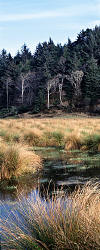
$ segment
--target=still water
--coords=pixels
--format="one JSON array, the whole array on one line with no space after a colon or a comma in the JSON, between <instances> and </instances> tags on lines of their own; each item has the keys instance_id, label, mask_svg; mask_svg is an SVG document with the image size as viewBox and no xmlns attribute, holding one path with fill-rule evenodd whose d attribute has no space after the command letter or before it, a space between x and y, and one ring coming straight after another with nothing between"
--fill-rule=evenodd
<instances>
[{"instance_id":1,"label":"still water","mask_svg":"<svg viewBox=\"0 0 100 250\"><path fill-rule=\"evenodd\" d=\"M11 217L11 211L17 206L18 202L18 198L22 192L22 197L34 198L34 202L35 200L37 195L41 197L41 200L47 193L47 189L49 193L50 194L58 189L64 188L62 189L64 190L73 191L76 186L85 184L88 180L94 179L100 181L100 154L86 153L80 152L74 151L76 152L67 152L67 154L64 150L52 148L34 148L37 154L41 155L43 159L44 164L43 169L40 174L39 172L34 176L27 176L22 178L17 182L19 183L12 183L13 186L9 186L8 190L4 192L0 192L1 206L1 218L5 218L4 219L10 215Z\"/></svg>"}]
</instances>

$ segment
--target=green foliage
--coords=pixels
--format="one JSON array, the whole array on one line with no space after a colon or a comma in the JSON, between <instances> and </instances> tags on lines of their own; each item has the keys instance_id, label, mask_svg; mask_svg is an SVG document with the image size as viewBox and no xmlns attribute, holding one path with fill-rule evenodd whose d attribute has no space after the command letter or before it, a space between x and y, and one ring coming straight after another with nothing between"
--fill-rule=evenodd
<instances>
[{"instance_id":1,"label":"green foliage","mask_svg":"<svg viewBox=\"0 0 100 250\"><path fill-rule=\"evenodd\" d=\"M9 143L10 142L19 142L20 140L20 135L18 134L12 133L8 133L8 131L6 130L2 130L0 131L0 135L4 140L4 141Z\"/></svg>"},{"instance_id":2,"label":"green foliage","mask_svg":"<svg viewBox=\"0 0 100 250\"><path fill-rule=\"evenodd\" d=\"M55 132L46 132L43 137L44 139L44 141L46 145L44 146L57 146L57 147L65 145L64 144L64 137L62 133L58 131L53 131Z\"/></svg>"},{"instance_id":3,"label":"green foliage","mask_svg":"<svg viewBox=\"0 0 100 250\"><path fill-rule=\"evenodd\" d=\"M89 150L97 151L98 150L98 146L100 143L100 134L91 134L93 135L89 135L85 137L84 143L87 147L88 151Z\"/></svg>"},{"instance_id":4,"label":"green foliage","mask_svg":"<svg viewBox=\"0 0 100 250\"><path fill-rule=\"evenodd\" d=\"M100 100L100 26L98 27L96 26L93 30L88 28L85 30L83 30L79 33L75 42L71 42L70 38L67 43L63 46L60 44L55 45L51 37L48 42L39 43L33 56L25 43L22 47L20 52L19 50L13 59L10 53L8 53L3 49L0 55L0 107L3 108L13 106L12 111L9 111L11 116L11 114L17 115L17 110L13 108L17 106L19 113L21 108L24 113L24 107L30 109L35 113L42 111L46 108L47 102L47 84L48 80L52 79L59 74L61 74L62 79L65 74L70 78L73 72L80 71L84 72L84 76L80 86L78 87L81 89L80 98L74 98L75 89L70 81L66 77L63 83L62 102L65 102L68 110L86 108L82 106L88 106L85 102L85 100L89 99L89 111L93 112L95 106ZM59 88L55 84L54 88L50 89L51 93L50 100L52 104L59 105ZM22 81L24 78L23 95L22 92ZM3 117L4 110L1 110L0 117ZM7 92L7 82L8 84L8 95ZM9 115L7 110L5 113ZM21 106L23 102L23 109ZM78 88L76 92L78 94Z\"/></svg>"},{"instance_id":5,"label":"green foliage","mask_svg":"<svg viewBox=\"0 0 100 250\"><path fill-rule=\"evenodd\" d=\"M55 141L57 141L59 146L60 146L64 143L63 142L64 137L62 133L60 132L54 131L56 132L52 132L51 136L57 140Z\"/></svg>"},{"instance_id":6,"label":"green foliage","mask_svg":"<svg viewBox=\"0 0 100 250\"><path fill-rule=\"evenodd\" d=\"M16 134L12 134L12 138L13 142L19 142L20 140L20 135Z\"/></svg>"},{"instance_id":7,"label":"green foliage","mask_svg":"<svg viewBox=\"0 0 100 250\"><path fill-rule=\"evenodd\" d=\"M40 88L40 90L38 92L37 96L35 100L35 104L32 111L33 113L37 113L44 109L46 104L45 95L44 90Z\"/></svg>"},{"instance_id":8,"label":"green foliage","mask_svg":"<svg viewBox=\"0 0 100 250\"><path fill-rule=\"evenodd\" d=\"M87 70L84 77L85 87L84 85L85 97L91 98L90 99L90 108L93 107L93 106L100 97L100 73L98 69L97 61L92 57L88 62L87 69Z\"/></svg>"},{"instance_id":9,"label":"green foliage","mask_svg":"<svg viewBox=\"0 0 100 250\"><path fill-rule=\"evenodd\" d=\"M24 105L20 105L20 107L18 107L18 112L19 114L24 113L29 111L29 107Z\"/></svg>"},{"instance_id":10,"label":"green foliage","mask_svg":"<svg viewBox=\"0 0 100 250\"><path fill-rule=\"evenodd\" d=\"M18 114L17 108L13 106L12 105L9 109L3 108L0 110L0 118L3 118L7 116L14 116Z\"/></svg>"}]
</instances>

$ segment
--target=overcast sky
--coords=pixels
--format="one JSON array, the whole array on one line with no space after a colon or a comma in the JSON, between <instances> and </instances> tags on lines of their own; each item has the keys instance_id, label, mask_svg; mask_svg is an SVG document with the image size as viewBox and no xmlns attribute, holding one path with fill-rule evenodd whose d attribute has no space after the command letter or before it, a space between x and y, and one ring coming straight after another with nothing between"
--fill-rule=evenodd
<instances>
[{"instance_id":1,"label":"overcast sky","mask_svg":"<svg viewBox=\"0 0 100 250\"><path fill-rule=\"evenodd\" d=\"M15 55L19 48L19 51L21 47L25 42L33 53L35 49L39 42L48 41L50 36L55 43L61 43L62 45L68 41L68 36L73 42L77 38L77 34L83 29L86 29L87 27L92 28L96 25L100 25L100 0L83 0L85 1L77 0L19 0L0 0L0 52L4 48L13 55Z\"/></svg>"}]
</instances>

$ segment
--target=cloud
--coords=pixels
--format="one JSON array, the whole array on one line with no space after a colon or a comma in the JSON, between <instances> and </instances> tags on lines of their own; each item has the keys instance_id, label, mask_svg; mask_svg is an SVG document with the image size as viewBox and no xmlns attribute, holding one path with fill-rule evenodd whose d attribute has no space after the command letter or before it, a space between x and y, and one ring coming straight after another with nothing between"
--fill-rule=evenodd
<instances>
[{"instance_id":1,"label":"cloud","mask_svg":"<svg viewBox=\"0 0 100 250\"><path fill-rule=\"evenodd\" d=\"M99 26L100 24L100 20L95 20L89 24L89 28L90 26L91 28L97 26L95 25Z\"/></svg>"},{"instance_id":2,"label":"cloud","mask_svg":"<svg viewBox=\"0 0 100 250\"><path fill-rule=\"evenodd\" d=\"M74 5L61 9L52 10L48 11L44 11L38 12L22 14L8 14L0 15L0 22L4 22L21 21L27 20L40 19L54 18L61 17L73 17L82 16L91 15L95 14L96 16L100 14L100 1L98 1L94 4L95 3L91 3L90 5L85 4L87 3L83 3L76 5Z\"/></svg>"},{"instance_id":3,"label":"cloud","mask_svg":"<svg viewBox=\"0 0 100 250\"><path fill-rule=\"evenodd\" d=\"M58 10L56 11L47 11L38 13L28 14L17 14L13 15L15 14L5 15L1 15L0 18L0 22L16 21L32 20L33 19L41 19L50 18L61 17L66 15L65 11Z\"/></svg>"},{"instance_id":4,"label":"cloud","mask_svg":"<svg viewBox=\"0 0 100 250\"><path fill-rule=\"evenodd\" d=\"M0 31L5 29L4 28L3 26L0 26Z\"/></svg>"}]
</instances>

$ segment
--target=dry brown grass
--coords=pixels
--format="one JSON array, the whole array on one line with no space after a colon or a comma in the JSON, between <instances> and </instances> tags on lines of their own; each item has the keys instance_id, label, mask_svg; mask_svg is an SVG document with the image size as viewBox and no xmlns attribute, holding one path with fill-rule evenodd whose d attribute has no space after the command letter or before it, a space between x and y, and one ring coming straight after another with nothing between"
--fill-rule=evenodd
<instances>
[{"instance_id":1,"label":"dry brown grass","mask_svg":"<svg viewBox=\"0 0 100 250\"><path fill-rule=\"evenodd\" d=\"M24 206L21 200L19 202L19 208L17 208L23 218L23 222L19 226L19 217L17 217L18 223L10 220L1 223L2 225L4 239L5 249L9 249L10 245L14 249L30 249L66 250L89 250L100 249L100 187L98 183L97 184L87 183L82 189L80 188L76 191L66 198L66 195L62 194L52 195L52 199L45 200L43 201L37 196L36 200L32 199L25 199ZM16 214L16 211L13 212ZM37 246L37 248L34 247Z\"/></svg>"},{"instance_id":2,"label":"dry brown grass","mask_svg":"<svg viewBox=\"0 0 100 250\"><path fill-rule=\"evenodd\" d=\"M81 139L82 136L77 135L73 134L69 134L71 135L67 137L65 145L65 150L69 150L67 151L71 150L80 149L81 147L82 141L81 143L82 137Z\"/></svg>"},{"instance_id":3,"label":"dry brown grass","mask_svg":"<svg viewBox=\"0 0 100 250\"><path fill-rule=\"evenodd\" d=\"M5 141L11 143L21 143L33 146L59 146L59 139L53 135L57 132L60 136L62 133L63 137L62 146L65 146L66 142L68 142L69 138L71 138L72 149L76 147L76 149L79 148L80 141L84 141L85 137L97 134L100 135L100 119L96 118L81 118L75 117L77 118L48 118L36 119L38 118L30 119L14 119L0 120L0 137ZM69 144L68 149L70 148L71 150L71 146Z\"/></svg>"},{"instance_id":4,"label":"dry brown grass","mask_svg":"<svg viewBox=\"0 0 100 250\"><path fill-rule=\"evenodd\" d=\"M0 177L2 180L5 179L9 179L13 177L14 176L18 177L19 176L24 175L27 173L33 173L40 169L42 166L42 162L40 157L33 152L32 151L28 151L27 146L26 148L20 145L7 145L6 143L2 142L0 144Z\"/></svg>"},{"instance_id":5,"label":"dry brown grass","mask_svg":"<svg viewBox=\"0 0 100 250\"><path fill-rule=\"evenodd\" d=\"M34 118L36 119L16 119L12 121L11 119L4 120L0 120L0 130L2 130L10 132L14 132L22 134L22 131L27 132L27 130L30 130L35 132L39 135L42 135L46 130L47 132L58 131L63 132L65 136L70 134L70 130L75 134L88 133L93 134L98 132L99 134L100 132L100 119L95 118L48 118L38 119Z\"/></svg>"}]
</instances>

